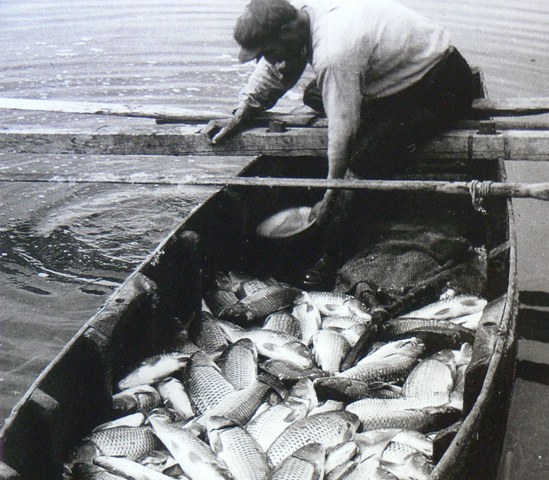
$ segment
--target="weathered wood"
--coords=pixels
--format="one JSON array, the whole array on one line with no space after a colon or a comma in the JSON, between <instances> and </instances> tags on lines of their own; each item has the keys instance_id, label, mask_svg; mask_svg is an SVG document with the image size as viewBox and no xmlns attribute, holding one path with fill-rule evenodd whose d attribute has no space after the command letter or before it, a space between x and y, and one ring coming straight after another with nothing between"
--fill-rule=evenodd
<instances>
[{"instance_id":1,"label":"weathered wood","mask_svg":"<svg viewBox=\"0 0 549 480\"><path fill-rule=\"evenodd\" d=\"M106 104L91 102L83 102L56 100L9 98L0 98L0 109L32 111L43 111L63 113L107 115L148 118L156 119L167 122L196 123L205 123L211 120L226 118L230 115L226 112L204 111L169 105L146 105ZM549 113L549 97L539 98L477 99L473 102L473 113L482 116L519 116ZM308 115L295 117L293 121L297 121L302 124L315 117L313 113ZM288 117L288 123L292 123L291 115L275 114L276 117Z\"/></svg>"},{"instance_id":2,"label":"weathered wood","mask_svg":"<svg viewBox=\"0 0 549 480\"><path fill-rule=\"evenodd\" d=\"M491 116L518 116L533 115L549 113L549 97L542 97L538 98L519 98L497 99L484 98L473 101L473 109L475 113L479 113Z\"/></svg>"},{"instance_id":3,"label":"weathered wood","mask_svg":"<svg viewBox=\"0 0 549 480\"><path fill-rule=\"evenodd\" d=\"M72 154L179 155L254 155L265 154L291 156L308 155L326 155L327 133L325 128L290 128L284 133L268 133L264 128L254 128L218 145L211 145L198 132L197 127L166 125L145 127L103 127L94 131L73 126L65 128L29 127L5 127L0 132L0 153ZM453 130L438 137L414 153L419 158L446 160L481 160L499 158L507 160L549 161L549 130L506 131L492 135L482 135L470 130Z\"/></svg>"},{"instance_id":4,"label":"weathered wood","mask_svg":"<svg viewBox=\"0 0 549 480\"><path fill-rule=\"evenodd\" d=\"M16 98L0 98L0 109L13 110L36 111L42 111L62 113L106 115L147 118L168 118L177 119L191 123L205 123L212 119L217 119L230 116L226 113L211 111L200 111L192 109L171 106L159 105L146 105L106 104L90 102L81 102L57 100L26 99Z\"/></svg>"},{"instance_id":5,"label":"weathered wood","mask_svg":"<svg viewBox=\"0 0 549 480\"><path fill-rule=\"evenodd\" d=\"M86 178L63 177L59 175L47 178L33 174L12 174L0 175L0 182L27 182L80 183L129 184L140 185L144 184L174 186L224 186L297 188L316 189L350 189L409 192L428 192L452 195L471 195L471 189L477 188L479 196L485 197L489 196L511 198L532 198L549 201L549 183L532 183L464 182L451 182L431 180L381 180L343 179L296 178L268 177L204 177L186 178L180 181L160 180L135 181L109 178L110 179L94 178L93 175Z\"/></svg>"}]
</instances>

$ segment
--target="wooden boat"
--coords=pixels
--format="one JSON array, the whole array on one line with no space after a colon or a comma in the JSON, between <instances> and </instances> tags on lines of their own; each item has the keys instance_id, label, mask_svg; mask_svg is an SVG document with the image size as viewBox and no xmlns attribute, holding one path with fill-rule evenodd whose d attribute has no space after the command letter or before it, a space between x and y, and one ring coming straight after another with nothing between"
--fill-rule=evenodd
<instances>
[{"instance_id":1,"label":"wooden boat","mask_svg":"<svg viewBox=\"0 0 549 480\"><path fill-rule=\"evenodd\" d=\"M319 190L274 188L262 189L236 186L223 188L182 221L112 295L98 313L90 319L40 375L14 409L0 434L0 478L45 479L61 478L62 465L68 451L95 426L110 418L113 384L140 360L164 349L178 327L201 308L203 284L213 271L233 269L267 269L281 278L289 278L315 249L310 239L289 246L260 242L255 236L255 228L263 218L288 206L314 203L319 197ZM461 211L459 221L469 222L487 250L486 307L476 337L473 360L467 372L463 420L435 442L435 455L440 457L432 475L432 479L493 479L498 466L514 372L516 340L517 289L515 231L511 201L505 198L489 198L484 201L488 215L480 215L472 207L470 198L462 196L443 197L431 192L412 196L416 206L437 206ZM464 141L455 142L456 132L435 141L436 159L432 151L420 156L418 168L409 176L445 180L468 179L505 181L505 171L499 147L482 150L480 157L473 155L471 137L478 134L469 130L460 133ZM242 171L240 176L322 178L325 174L325 158L303 150L301 156L261 155ZM393 193L383 191L381 205L392 201ZM509 153L509 138L503 146ZM492 138L493 146L500 140Z\"/></svg>"},{"instance_id":2,"label":"wooden boat","mask_svg":"<svg viewBox=\"0 0 549 480\"><path fill-rule=\"evenodd\" d=\"M22 479L60 478L62 461L69 449L96 425L110 417L112 385L132 366L142 359L163 349L181 320L187 320L200 306L203 277L216 269L244 268L278 264L276 275L285 276L299 261L305 249L294 247L283 251L258 245L254 240L254 231L260 219L288 205L312 204L317 193L302 189L258 189L228 187L216 194L181 223L121 286L94 317L90 319L39 377L18 405L4 427L1 438L3 461L20 474ZM466 394L466 416L433 473L435 479L492 478L496 467L504 430L508 399L513 379L515 351L515 320L517 305L514 226L510 200L494 199L487 202L488 215L479 219L467 198L451 198L450 203L468 212L470 219L479 225L488 253L487 297L490 303L483 316L475 345L475 356L469 373ZM320 177L324 172L319 158L307 157L260 157L246 168L242 175L265 176ZM502 180L504 173L501 163L494 159L473 166L473 178ZM435 199L429 193L420 200L427 204Z\"/></svg>"}]
</instances>

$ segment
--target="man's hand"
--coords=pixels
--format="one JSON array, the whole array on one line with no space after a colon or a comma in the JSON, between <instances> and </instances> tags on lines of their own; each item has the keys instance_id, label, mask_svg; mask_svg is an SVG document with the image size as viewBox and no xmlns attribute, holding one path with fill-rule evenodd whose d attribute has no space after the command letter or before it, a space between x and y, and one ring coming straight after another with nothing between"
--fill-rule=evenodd
<instances>
[{"instance_id":1,"label":"man's hand","mask_svg":"<svg viewBox=\"0 0 549 480\"><path fill-rule=\"evenodd\" d=\"M335 203L336 199L336 194L335 190L328 189L325 194L323 199L315 204L309 216L309 221L315 221L319 225L323 226L329 223L331 218Z\"/></svg>"},{"instance_id":2,"label":"man's hand","mask_svg":"<svg viewBox=\"0 0 549 480\"><path fill-rule=\"evenodd\" d=\"M232 117L228 119L213 120L208 123L200 132L207 141L212 144L217 144L219 143L228 136L235 133L241 126L246 117L243 109L237 109Z\"/></svg>"}]
</instances>

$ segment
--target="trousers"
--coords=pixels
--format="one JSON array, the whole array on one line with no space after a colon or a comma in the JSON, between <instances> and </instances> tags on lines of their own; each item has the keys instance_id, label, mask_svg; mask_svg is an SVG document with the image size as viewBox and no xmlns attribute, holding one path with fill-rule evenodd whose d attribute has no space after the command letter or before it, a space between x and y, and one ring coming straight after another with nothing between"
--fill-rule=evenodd
<instances>
[{"instance_id":1,"label":"trousers","mask_svg":"<svg viewBox=\"0 0 549 480\"><path fill-rule=\"evenodd\" d=\"M355 147L350 158L346 178L391 179L401 166L409 161L414 150L435 136L451 128L457 121L470 115L473 96L473 75L469 66L457 49L453 49L415 84L391 96L363 102L361 106L361 123ZM346 256L347 250L353 246L353 235L357 223L369 220L364 218L358 218L359 212L365 211L361 206L366 202L376 201L376 194L354 190L338 190L331 218L325 228L323 242L323 253L328 255L336 262ZM305 90L303 102L319 112L323 112L321 92L314 81Z\"/></svg>"}]
</instances>

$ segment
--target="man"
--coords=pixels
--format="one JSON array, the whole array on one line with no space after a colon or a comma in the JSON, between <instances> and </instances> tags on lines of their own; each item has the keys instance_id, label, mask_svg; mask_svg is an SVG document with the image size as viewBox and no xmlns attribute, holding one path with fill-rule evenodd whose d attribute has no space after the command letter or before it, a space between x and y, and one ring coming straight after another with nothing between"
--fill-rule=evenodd
<instances>
[{"instance_id":1,"label":"man","mask_svg":"<svg viewBox=\"0 0 549 480\"><path fill-rule=\"evenodd\" d=\"M328 120L328 179L349 178L390 178L399 159L418 145L451 126L458 119L469 114L472 100L472 74L468 65L451 43L449 32L393 0L252 0L235 25L234 36L241 47L239 58L242 62L257 60L258 64L241 94L241 100L229 121L211 123L204 131L216 144L240 128L245 121L257 113L272 107L284 93L296 84L308 62L316 74L315 85L307 87L304 99L305 103L324 113ZM360 195L349 190L338 192L328 189L322 201L313 208L312 216L326 228L323 256L315 266L304 275L303 286L307 288L326 288L332 282L335 269L344 258L343 245L349 243L354 205Z\"/></svg>"}]
</instances>

